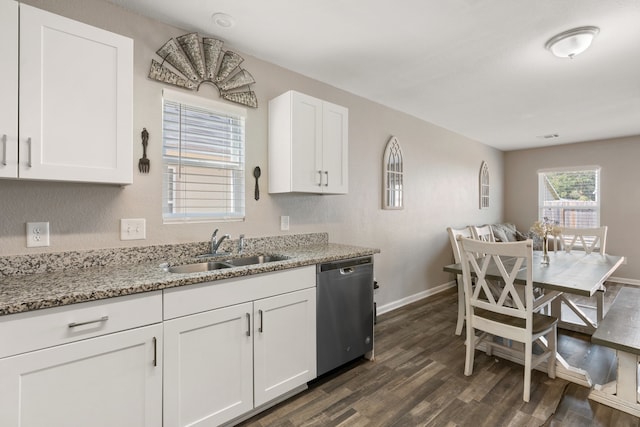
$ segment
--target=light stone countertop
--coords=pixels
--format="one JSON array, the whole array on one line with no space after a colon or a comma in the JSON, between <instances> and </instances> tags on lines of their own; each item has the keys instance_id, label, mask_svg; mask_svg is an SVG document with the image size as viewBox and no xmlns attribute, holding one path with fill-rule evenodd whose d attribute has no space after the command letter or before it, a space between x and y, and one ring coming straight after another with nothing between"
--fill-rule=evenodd
<instances>
[{"instance_id":1,"label":"light stone countertop","mask_svg":"<svg viewBox=\"0 0 640 427\"><path fill-rule=\"evenodd\" d=\"M118 265L92 266L85 268L75 268L31 274L0 276L0 315L4 315L34 310L157 290L287 269L343 259L372 255L381 252L377 249L331 243L317 243L307 245L287 247L266 251L247 250L242 256L267 253L287 256L287 260L247 266L228 268L206 272L180 274L167 272L158 260ZM205 261L206 260L190 257L168 261L171 265ZM221 259L228 259L238 254Z\"/></svg>"}]
</instances>

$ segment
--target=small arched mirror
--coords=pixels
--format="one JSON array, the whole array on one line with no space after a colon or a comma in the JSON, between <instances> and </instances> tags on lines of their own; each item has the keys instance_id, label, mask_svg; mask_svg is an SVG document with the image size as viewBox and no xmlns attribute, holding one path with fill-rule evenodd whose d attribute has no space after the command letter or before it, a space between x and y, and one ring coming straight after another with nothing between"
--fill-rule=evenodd
<instances>
[{"instance_id":1,"label":"small arched mirror","mask_svg":"<svg viewBox=\"0 0 640 427\"><path fill-rule=\"evenodd\" d=\"M481 165L480 171L479 182L479 205L480 209L489 208L490 204L490 191L489 172L487 163L483 161Z\"/></svg>"},{"instance_id":2,"label":"small arched mirror","mask_svg":"<svg viewBox=\"0 0 640 427\"><path fill-rule=\"evenodd\" d=\"M384 194L383 209L403 209L403 158L401 148L397 138L393 136L388 141L385 151L383 162L383 192Z\"/></svg>"}]
</instances>

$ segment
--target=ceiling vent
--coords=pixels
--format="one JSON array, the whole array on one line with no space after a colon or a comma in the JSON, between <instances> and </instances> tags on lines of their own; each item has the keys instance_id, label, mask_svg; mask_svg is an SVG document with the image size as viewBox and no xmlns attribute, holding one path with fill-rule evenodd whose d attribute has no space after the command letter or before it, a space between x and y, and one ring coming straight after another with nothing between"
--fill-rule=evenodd
<instances>
[{"instance_id":1,"label":"ceiling vent","mask_svg":"<svg viewBox=\"0 0 640 427\"><path fill-rule=\"evenodd\" d=\"M558 136L560 135L555 133L553 134L549 134L537 136L537 138L546 139L552 139L560 137Z\"/></svg>"}]
</instances>

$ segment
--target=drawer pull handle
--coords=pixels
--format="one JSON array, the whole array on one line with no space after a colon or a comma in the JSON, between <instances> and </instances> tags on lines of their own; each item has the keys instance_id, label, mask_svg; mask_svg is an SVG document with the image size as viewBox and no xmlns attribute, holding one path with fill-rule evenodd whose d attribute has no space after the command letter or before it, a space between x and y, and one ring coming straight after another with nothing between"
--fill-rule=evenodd
<instances>
[{"instance_id":1,"label":"drawer pull handle","mask_svg":"<svg viewBox=\"0 0 640 427\"><path fill-rule=\"evenodd\" d=\"M5 134L3 134L2 138L3 148L3 152L2 163L1 161L2 166L6 166L7 164L7 157L6 151L7 139L7 135Z\"/></svg>"},{"instance_id":2,"label":"drawer pull handle","mask_svg":"<svg viewBox=\"0 0 640 427\"><path fill-rule=\"evenodd\" d=\"M246 337L247 336L251 336L251 315L248 313L246 313L247 325Z\"/></svg>"},{"instance_id":3,"label":"drawer pull handle","mask_svg":"<svg viewBox=\"0 0 640 427\"><path fill-rule=\"evenodd\" d=\"M32 140L30 136L27 140L28 148L28 156L27 167L31 168L32 166Z\"/></svg>"},{"instance_id":4,"label":"drawer pull handle","mask_svg":"<svg viewBox=\"0 0 640 427\"><path fill-rule=\"evenodd\" d=\"M258 332L263 333L263 319L264 315L262 310L260 310L258 311L260 318L260 324Z\"/></svg>"},{"instance_id":5,"label":"drawer pull handle","mask_svg":"<svg viewBox=\"0 0 640 427\"><path fill-rule=\"evenodd\" d=\"M157 367L157 338L155 337L153 337L153 366L156 367Z\"/></svg>"},{"instance_id":6,"label":"drawer pull handle","mask_svg":"<svg viewBox=\"0 0 640 427\"><path fill-rule=\"evenodd\" d=\"M82 322L73 322L68 324L68 327L71 328L82 326L95 323L99 323L106 322L109 318L109 316L102 316L101 318L93 320Z\"/></svg>"}]
</instances>

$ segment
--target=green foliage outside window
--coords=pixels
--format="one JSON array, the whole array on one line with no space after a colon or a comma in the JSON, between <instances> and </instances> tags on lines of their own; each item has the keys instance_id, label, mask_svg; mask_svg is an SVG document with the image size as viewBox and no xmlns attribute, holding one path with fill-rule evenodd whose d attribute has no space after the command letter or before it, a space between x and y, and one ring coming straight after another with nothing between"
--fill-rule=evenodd
<instances>
[{"instance_id":1,"label":"green foliage outside window","mask_svg":"<svg viewBox=\"0 0 640 427\"><path fill-rule=\"evenodd\" d=\"M581 201L596 201L596 173L591 169L586 171L564 172L548 172L545 174L548 182L560 199L576 200Z\"/></svg>"}]
</instances>

